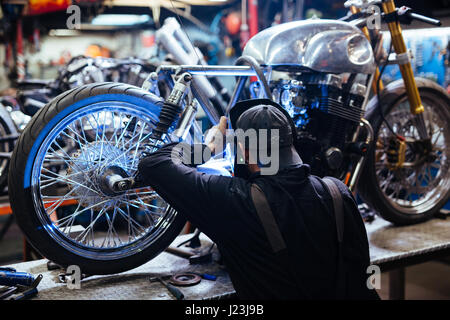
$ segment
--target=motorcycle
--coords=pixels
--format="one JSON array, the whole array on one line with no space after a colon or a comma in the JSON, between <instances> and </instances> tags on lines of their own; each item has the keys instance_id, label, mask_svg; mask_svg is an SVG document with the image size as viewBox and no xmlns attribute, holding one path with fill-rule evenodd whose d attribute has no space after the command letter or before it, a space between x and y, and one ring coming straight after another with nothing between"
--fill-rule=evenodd
<instances>
[{"instance_id":1,"label":"motorcycle","mask_svg":"<svg viewBox=\"0 0 450 320\"><path fill-rule=\"evenodd\" d=\"M58 75L55 79L51 80L30 79L22 81L17 84L17 101L21 111L26 115L32 116L59 94L76 87L91 83L108 81L126 83L137 86L141 86L148 74L155 71L157 66L155 64L139 59L134 58L124 59L107 58L101 57L93 58L81 55L73 58L62 68L58 71Z\"/></svg>"},{"instance_id":2,"label":"motorcycle","mask_svg":"<svg viewBox=\"0 0 450 320\"><path fill-rule=\"evenodd\" d=\"M199 134L194 119L200 106L214 125L222 115L227 115L239 100L248 96L269 99L283 106L291 116L297 128L296 147L304 162L309 164L313 173L321 176L330 175L340 178L354 191L358 187L359 194L386 219L397 224L408 224L426 220L444 205L448 198L450 189L449 150L450 97L443 88L426 79L414 78L400 25L415 20L438 24L436 20L415 14L405 8L397 9L392 0L379 1L347 1L351 14L341 20L309 20L286 23L263 30L249 41L234 66L182 65L162 65L148 77L141 88L114 82L84 85L67 91L55 98L35 115L20 137L13 153L9 176L10 201L18 223L29 240L42 255L64 266L76 264L87 274L106 274L120 272L139 266L163 251L181 231L186 221L150 187L137 183L137 165L142 155L156 150L168 142L183 140L193 132ZM226 107L221 108L209 100L203 89L205 76L237 76L236 85ZM378 16L388 25L392 43L388 55L382 48L382 33L367 23L374 16L369 7L380 3L384 13ZM232 156L226 156L197 167L205 172L230 175ZM384 85L381 78L386 63L398 63L404 79ZM156 94L158 81L163 81L171 90L166 100ZM64 163L65 172L48 169L53 162ZM69 212L58 209L67 201L74 206ZM246 85L250 77L258 80Z\"/></svg>"}]
</instances>

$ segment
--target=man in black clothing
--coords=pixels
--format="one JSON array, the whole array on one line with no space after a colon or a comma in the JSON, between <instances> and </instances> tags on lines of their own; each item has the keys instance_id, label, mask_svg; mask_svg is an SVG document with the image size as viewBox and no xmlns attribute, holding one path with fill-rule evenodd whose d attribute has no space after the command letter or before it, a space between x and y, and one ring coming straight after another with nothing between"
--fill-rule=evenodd
<instances>
[{"instance_id":1,"label":"man in black clothing","mask_svg":"<svg viewBox=\"0 0 450 320\"><path fill-rule=\"evenodd\" d=\"M239 143L246 164L236 164L234 177L217 176L198 172L195 167L172 161L173 151L176 144L168 144L142 160L139 165L139 171L145 182L149 184L169 203L217 244L239 299L335 299L337 276L337 234L332 199L320 178L310 175L310 166L303 164L293 145L291 124L284 113L272 106L260 105L244 111L232 125L234 129L277 129L279 134L268 137L279 140L279 171L273 175L262 175L261 171L265 166L256 156L252 156L252 148ZM368 275L366 270L370 263L366 231L353 196L343 183L336 179L344 200L345 216L344 225L345 296L339 298L360 299L377 298L375 291L367 288ZM251 184L257 184L266 197L287 247L288 255L281 257L274 253L251 197ZM225 131L227 119L223 117L218 127L221 132ZM218 147L212 143L207 146L213 151Z\"/></svg>"}]
</instances>

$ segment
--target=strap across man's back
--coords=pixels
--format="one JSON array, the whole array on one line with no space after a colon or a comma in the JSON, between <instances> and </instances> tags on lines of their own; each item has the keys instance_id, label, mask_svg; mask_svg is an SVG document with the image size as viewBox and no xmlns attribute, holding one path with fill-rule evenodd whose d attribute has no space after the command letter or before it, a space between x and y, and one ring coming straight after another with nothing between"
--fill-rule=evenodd
<instances>
[{"instance_id":1,"label":"strap across man's back","mask_svg":"<svg viewBox=\"0 0 450 320\"><path fill-rule=\"evenodd\" d=\"M335 217L338 243L338 258L337 277L336 298L345 298L345 275L343 255L344 212L344 204L342 196L338 186L332 179L325 177L327 178L322 179L328 192L331 196L333 204L333 209ZM254 205L267 237L274 253L279 253L286 249L287 252L287 247L274 217L272 211L265 195L258 185L252 183L251 190L251 194ZM294 274L296 274L294 269Z\"/></svg>"}]
</instances>

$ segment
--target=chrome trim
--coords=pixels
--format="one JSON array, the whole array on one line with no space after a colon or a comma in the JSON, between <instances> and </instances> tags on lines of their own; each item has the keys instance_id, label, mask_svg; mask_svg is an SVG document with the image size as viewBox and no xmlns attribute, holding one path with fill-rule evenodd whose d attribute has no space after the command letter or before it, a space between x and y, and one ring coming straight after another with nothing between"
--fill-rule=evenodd
<instances>
[{"instance_id":1,"label":"chrome trim","mask_svg":"<svg viewBox=\"0 0 450 320\"><path fill-rule=\"evenodd\" d=\"M256 72L249 66L211 66L207 65L203 66L195 65L161 65L158 69L158 71L167 71L175 73L182 72L187 72L193 75L216 76L256 76Z\"/></svg>"}]
</instances>

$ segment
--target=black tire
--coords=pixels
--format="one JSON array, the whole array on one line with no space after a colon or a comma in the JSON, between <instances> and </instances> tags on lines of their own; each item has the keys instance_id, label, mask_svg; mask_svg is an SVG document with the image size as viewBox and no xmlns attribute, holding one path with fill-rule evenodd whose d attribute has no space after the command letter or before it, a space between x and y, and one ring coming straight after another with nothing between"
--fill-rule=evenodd
<instances>
[{"instance_id":1,"label":"black tire","mask_svg":"<svg viewBox=\"0 0 450 320\"><path fill-rule=\"evenodd\" d=\"M185 219L180 214L175 214L169 225L162 232L149 246L135 252L131 255L119 259L93 258L88 258L70 250L57 241L46 231L48 227L44 225L39 218L33 203L32 186L25 185L25 173L27 164L32 156L32 148L38 148L40 143L37 139L40 133L57 124L50 121L59 115L68 108L72 108L76 104L82 108L89 105L88 99L102 95L107 98L111 94L111 101L116 101L122 99L132 99L142 107L149 106L154 108L162 103L160 99L155 96L136 87L130 85L114 83L99 83L82 86L71 90L59 95L37 113L32 119L20 137L13 152L9 173L9 193L11 205L18 224L34 248L46 258L63 266L77 265L81 268L81 272L87 274L110 274L125 271L140 266L160 253L178 236L185 223Z\"/></svg>"},{"instance_id":2,"label":"black tire","mask_svg":"<svg viewBox=\"0 0 450 320\"><path fill-rule=\"evenodd\" d=\"M397 225L406 225L418 223L425 221L429 219L446 204L450 195L449 187L441 196L440 200L431 207L413 214L402 208L394 206L386 197L380 187L375 168L375 144L378 139L380 129L383 123L379 109L380 106L382 111L386 118L393 111L395 106L406 98L406 94L403 79L390 84L381 95L381 103L378 105L376 97L371 101L368 107L368 111L366 117L372 125L374 132L374 142L368 152L368 154L358 185L358 191L363 200L374 209L385 219ZM450 98L443 88L434 82L426 79L417 78L416 81L420 94L423 99L431 99L438 102L441 114L449 124L450 122ZM447 156L447 165L450 160Z\"/></svg>"}]
</instances>

